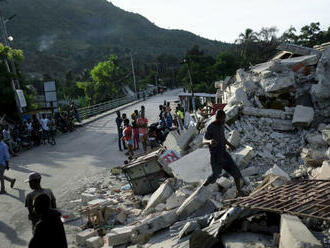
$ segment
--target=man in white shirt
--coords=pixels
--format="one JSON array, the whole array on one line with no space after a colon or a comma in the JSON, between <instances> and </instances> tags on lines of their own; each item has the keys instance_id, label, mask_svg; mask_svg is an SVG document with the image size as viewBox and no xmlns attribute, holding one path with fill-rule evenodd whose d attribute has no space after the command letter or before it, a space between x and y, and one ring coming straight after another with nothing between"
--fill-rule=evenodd
<instances>
[{"instance_id":1,"label":"man in white shirt","mask_svg":"<svg viewBox=\"0 0 330 248\"><path fill-rule=\"evenodd\" d=\"M13 141L11 137L9 126L7 123L4 127L3 131L2 132L3 137L3 141L8 145L10 153L14 156L16 156L16 155L13 149Z\"/></svg>"},{"instance_id":2,"label":"man in white shirt","mask_svg":"<svg viewBox=\"0 0 330 248\"><path fill-rule=\"evenodd\" d=\"M49 119L45 116L47 115L43 114L41 120L40 118L40 122L42 129L42 133L43 143L46 144L46 138L48 141L48 143L50 143L49 140Z\"/></svg>"}]
</instances>

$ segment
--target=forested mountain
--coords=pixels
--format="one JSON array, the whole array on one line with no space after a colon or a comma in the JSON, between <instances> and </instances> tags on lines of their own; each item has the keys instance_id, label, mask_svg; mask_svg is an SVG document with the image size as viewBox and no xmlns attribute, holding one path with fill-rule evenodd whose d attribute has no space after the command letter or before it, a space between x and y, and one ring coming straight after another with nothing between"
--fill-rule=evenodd
<instances>
[{"instance_id":1,"label":"forested mountain","mask_svg":"<svg viewBox=\"0 0 330 248\"><path fill-rule=\"evenodd\" d=\"M70 70L78 72L85 68L91 68L99 61L103 60L111 54L115 54L120 57L125 56L132 52L140 61L149 62L161 54L173 55L179 57L183 56L186 51L197 44L207 55L217 55L222 50L227 49L232 45L220 42L204 39L189 32L178 30L167 30L158 27L142 16L122 10L106 0L9 0L0 4L5 19L15 14L16 17L7 22L8 33L14 37L13 48L24 50L25 60L21 66L25 72L36 72L59 76Z\"/></svg>"}]
</instances>

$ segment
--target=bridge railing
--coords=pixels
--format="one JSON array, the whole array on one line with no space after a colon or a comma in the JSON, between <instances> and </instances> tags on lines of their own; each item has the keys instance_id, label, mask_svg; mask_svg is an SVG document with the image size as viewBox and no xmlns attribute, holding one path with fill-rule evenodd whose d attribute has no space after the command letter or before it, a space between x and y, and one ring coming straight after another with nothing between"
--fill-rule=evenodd
<instances>
[{"instance_id":1,"label":"bridge railing","mask_svg":"<svg viewBox=\"0 0 330 248\"><path fill-rule=\"evenodd\" d=\"M81 120L86 119L88 118L102 113L118 107L120 106L136 100L136 97L134 96L126 96L128 97L124 97L112 100L98 104L80 108L78 110Z\"/></svg>"}]
</instances>

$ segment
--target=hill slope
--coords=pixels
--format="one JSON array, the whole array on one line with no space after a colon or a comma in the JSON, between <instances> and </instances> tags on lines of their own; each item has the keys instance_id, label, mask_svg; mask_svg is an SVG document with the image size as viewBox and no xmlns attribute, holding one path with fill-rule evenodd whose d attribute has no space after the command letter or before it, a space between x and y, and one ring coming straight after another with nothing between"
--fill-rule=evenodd
<instances>
[{"instance_id":1,"label":"hill slope","mask_svg":"<svg viewBox=\"0 0 330 248\"><path fill-rule=\"evenodd\" d=\"M70 70L79 71L85 68L89 68L112 53L122 56L132 51L143 61L149 61L162 53L178 56L183 56L186 50L197 44L208 54L214 55L223 49L230 48L229 44L205 39L188 32L179 30L168 30L157 27L145 18L140 15L125 11L104 0L11 0L6 3L1 3L2 10L5 18L14 14L18 15L14 19L7 23L8 33L14 37L13 47L23 49L26 57L23 68L26 72L37 72L58 75Z\"/></svg>"}]
</instances>

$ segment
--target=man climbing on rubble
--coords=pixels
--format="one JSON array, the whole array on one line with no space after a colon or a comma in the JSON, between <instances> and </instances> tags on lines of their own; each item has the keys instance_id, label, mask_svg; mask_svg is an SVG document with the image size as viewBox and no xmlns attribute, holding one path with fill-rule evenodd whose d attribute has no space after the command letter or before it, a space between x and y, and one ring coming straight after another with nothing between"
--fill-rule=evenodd
<instances>
[{"instance_id":1,"label":"man climbing on rubble","mask_svg":"<svg viewBox=\"0 0 330 248\"><path fill-rule=\"evenodd\" d=\"M48 196L50 200L50 208L55 209L56 207L56 200L51 190L42 188L40 184L41 180L41 176L40 174L36 172L32 172L31 174L30 172L29 178L24 182L28 182L30 187L33 191L31 192L26 196L25 207L27 207L29 212L28 218L32 221L32 228L34 231L36 225L39 220L39 216L38 215L35 211L33 205L36 198L41 195L44 194Z\"/></svg>"},{"instance_id":2,"label":"man climbing on rubble","mask_svg":"<svg viewBox=\"0 0 330 248\"><path fill-rule=\"evenodd\" d=\"M213 174L207 178L203 185L206 186L215 182L220 175L223 169L233 177L236 185L237 191L237 196L242 196L244 195L241 189L242 185L244 182L243 178L238 168L227 151L225 146L227 145L233 150L237 149L233 145L226 140L224 132L224 126L226 115L223 110L218 110L216 113L216 120L208 126L203 140L203 144L209 145L209 149L211 157L210 160Z\"/></svg>"}]
</instances>

